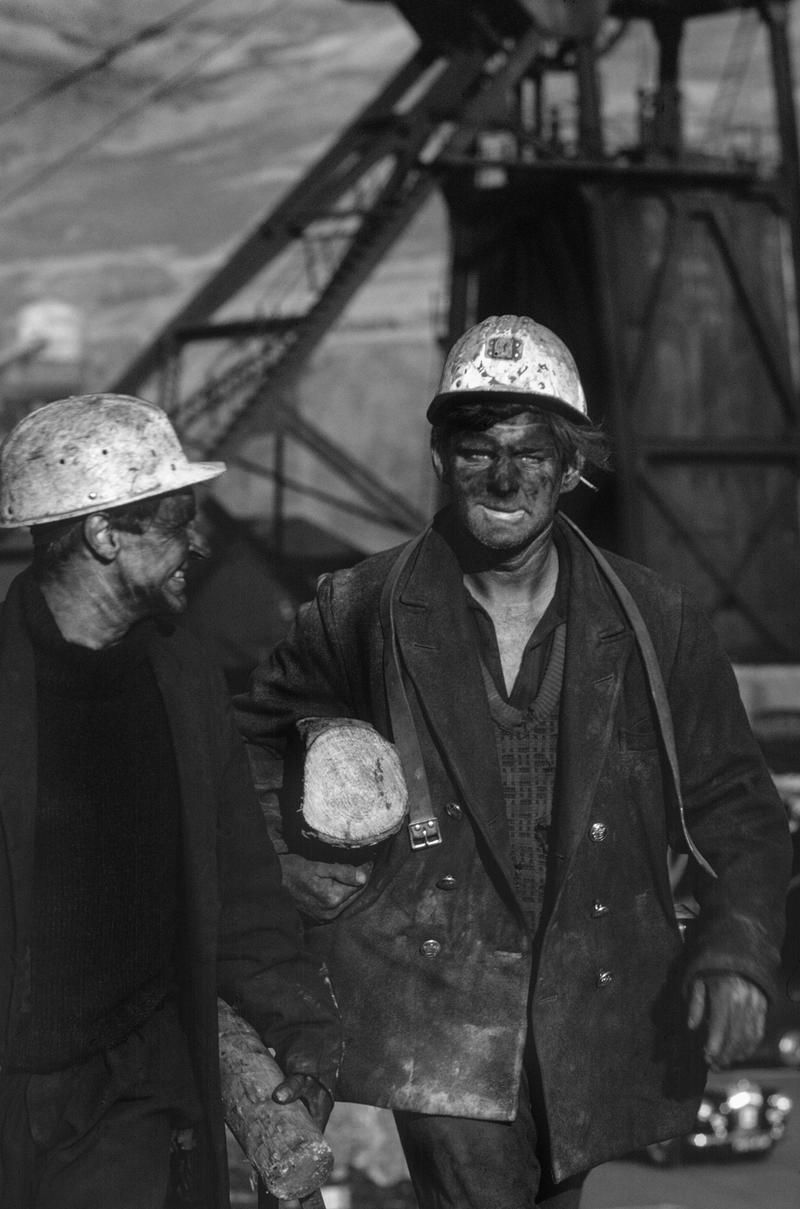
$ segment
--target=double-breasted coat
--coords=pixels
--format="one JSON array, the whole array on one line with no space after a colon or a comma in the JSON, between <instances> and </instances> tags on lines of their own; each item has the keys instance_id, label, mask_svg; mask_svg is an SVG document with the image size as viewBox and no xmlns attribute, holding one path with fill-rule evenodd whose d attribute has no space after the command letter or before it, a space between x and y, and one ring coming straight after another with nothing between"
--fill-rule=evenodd
<instances>
[{"instance_id":1,"label":"double-breasted coat","mask_svg":"<svg viewBox=\"0 0 800 1209\"><path fill-rule=\"evenodd\" d=\"M203 1192L207 1209L221 1209L229 1204L226 1149L220 1094L216 996L221 995L258 1029L285 1069L313 1074L332 1090L340 1052L339 1015L321 961L302 949L300 918L281 883L278 863L253 791L247 760L235 728L222 677L208 662L199 646L183 629L169 625L154 636L148 651L169 719L180 783L183 919L178 956L181 1017L189 1038L192 1066L204 1111ZM0 618L0 1033L3 1043L19 1012L26 993L36 806L36 710L33 650L22 618L19 588L13 583Z\"/></svg>"},{"instance_id":2,"label":"double-breasted coat","mask_svg":"<svg viewBox=\"0 0 800 1209\"><path fill-rule=\"evenodd\" d=\"M608 555L645 617L666 682L675 728L689 833L717 877L699 873L695 891L703 909L691 945L681 946L668 873L667 850L686 846L671 800L651 699L629 622L590 554L559 519L557 538L571 568L551 856L554 882L548 921L536 953L515 890L494 734L460 572L439 518L400 577L393 607L397 646L443 843L413 852L404 829L379 850L368 886L337 917L309 928L309 944L328 961L344 1019L345 1052L339 1087L340 1098L408 1110L504 1120L514 1115L526 1035L530 1031L538 1063L555 1179L562 1178L653 1140L686 1132L694 1118L705 1075L699 1040L687 1031L684 984L697 971L737 971L769 991L777 963L790 855L786 817L745 718L732 671L709 624L685 591L642 567ZM301 609L291 634L253 675L250 692L236 702L264 802L272 795L276 847L298 846L287 769L299 717L358 716L391 739L379 604L383 585L399 554L395 549L321 580L315 600ZM273 806L284 778L282 821Z\"/></svg>"}]
</instances>

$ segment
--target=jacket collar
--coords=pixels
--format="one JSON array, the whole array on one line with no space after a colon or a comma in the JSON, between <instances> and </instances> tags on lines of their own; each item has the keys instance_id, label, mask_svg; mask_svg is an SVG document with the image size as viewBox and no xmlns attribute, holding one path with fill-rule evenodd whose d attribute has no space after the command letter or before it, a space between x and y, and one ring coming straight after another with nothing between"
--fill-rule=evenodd
<instances>
[{"instance_id":1,"label":"jacket collar","mask_svg":"<svg viewBox=\"0 0 800 1209\"><path fill-rule=\"evenodd\" d=\"M589 817L597 786L615 729L616 710L625 671L633 643L632 633L611 590L591 555L557 516L556 521L559 537L568 547L571 560L571 587L567 611L567 645L560 716L558 804L556 851L568 861L592 821Z\"/></svg>"},{"instance_id":2,"label":"jacket collar","mask_svg":"<svg viewBox=\"0 0 800 1209\"><path fill-rule=\"evenodd\" d=\"M409 569L399 587L395 617L398 647L405 667L461 800L510 874L510 856L499 767L493 737L493 729L466 600L461 570L446 536L441 513L423 538Z\"/></svg>"},{"instance_id":3,"label":"jacket collar","mask_svg":"<svg viewBox=\"0 0 800 1209\"><path fill-rule=\"evenodd\" d=\"M405 668L419 696L425 714L463 800L507 871L511 872L501 780L491 720L464 593L461 569L446 537L447 513L440 513L424 537L399 589L396 619L398 644ZM567 649L562 696L555 843L563 869L590 824L589 812L614 729L615 709L632 643L631 633L608 586L583 544L556 518L558 540L568 548L571 562L571 582L567 613Z\"/></svg>"},{"instance_id":4,"label":"jacket collar","mask_svg":"<svg viewBox=\"0 0 800 1209\"><path fill-rule=\"evenodd\" d=\"M36 750L36 732L31 720L35 710L35 673L33 648L22 614L22 576L18 576L11 584L0 617L0 731L3 741L0 751L0 782L5 791L13 781L14 790L8 802L4 791L0 803L8 822L9 812L19 816L15 821L20 824L31 813L26 804L35 799L35 785L29 771L35 770Z\"/></svg>"},{"instance_id":5,"label":"jacket collar","mask_svg":"<svg viewBox=\"0 0 800 1209\"><path fill-rule=\"evenodd\" d=\"M33 849L37 793L37 741L34 654L22 614L20 583L18 576L10 586L0 620L0 733L3 737L0 753L0 832L4 833L6 854L10 879L10 897L13 904L13 921L16 970L14 986L15 1003L27 993L25 972L28 968L24 946L29 933L33 876ZM9 1004L2 1004L0 1015L9 1010Z\"/></svg>"},{"instance_id":6,"label":"jacket collar","mask_svg":"<svg viewBox=\"0 0 800 1209\"><path fill-rule=\"evenodd\" d=\"M214 854L216 850L216 812L200 809L198 805L209 800L209 767L205 752L198 749L197 703L206 700L207 689L201 678L200 669L191 661L181 657L181 643L170 639L176 628L170 625L152 637L148 649L150 663L163 699L170 727L179 780L182 829L182 846L186 860L184 867L188 878L199 883L186 886L193 900L205 910L213 911L213 906L202 892L203 879L207 887L213 884L212 870L197 867L201 854Z\"/></svg>"}]
</instances>

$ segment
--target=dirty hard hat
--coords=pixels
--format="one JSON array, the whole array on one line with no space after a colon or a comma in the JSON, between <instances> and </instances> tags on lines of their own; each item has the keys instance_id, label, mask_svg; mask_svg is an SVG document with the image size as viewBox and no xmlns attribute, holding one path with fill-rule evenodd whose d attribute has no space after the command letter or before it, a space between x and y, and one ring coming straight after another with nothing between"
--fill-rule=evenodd
<instances>
[{"instance_id":1,"label":"dirty hard hat","mask_svg":"<svg viewBox=\"0 0 800 1209\"><path fill-rule=\"evenodd\" d=\"M556 412L576 423L588 423L587 405L575 361L565 343L550 330L526 316L490 316L471 328L457 340L447 356L438 390L428 409L427 418L434 424L459 405L485 397L487 401L519 398L521 405L529 404Z\"/></svg>"},{"instance_id":2,"label":"dirty hard hat","mask_svg":"<svg viewBox=\"0 0 800 1209\"><path fill-rule=\"evenodd\" d=\"M39 525L101 510L187 487L215 477L225 470L224 462L189 462L165 412L156 405L134 397L111 394L97 394L71 397L53 402L30 413L13 428L0 447L0 529Z\"/></svg>"}]
</instances>

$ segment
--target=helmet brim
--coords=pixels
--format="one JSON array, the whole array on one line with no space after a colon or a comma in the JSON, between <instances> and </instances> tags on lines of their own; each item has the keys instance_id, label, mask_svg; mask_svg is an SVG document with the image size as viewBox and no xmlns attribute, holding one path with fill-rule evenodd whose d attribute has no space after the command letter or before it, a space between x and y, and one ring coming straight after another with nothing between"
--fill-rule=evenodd
<instances>
[{"instance_id":1,"label":"helmet brim","mask_svg":"<svg viewBox=\"0 0 800 1209\"><path fill-rule=\"evenodd\" d=\"M520 410L540 410L552 412L576 424L587 425L591 423L589 416L570 404L555 396L533 394L528 391L500 390L458 390L438 393L433 399L426 412L427 419L433 425L438 424L452 412L467 404L476 403L484 403L490 406L497 403L518 403Z\"/></svg>"},{"instance_id":2,"label":"helmet brim","mask_svg":"<svg viewBox=\"0 0 800 1209\"><path fill-rule=\"evenodd\" d=\"M168 479L162 479L159 483L139 492L124 491L118 496L104 499L72 509L34 516L30 515L12 519L0 518L0 530L32 527L94 514L141 500L186 489L217 477L226 471L226 462L187 462L170 471Z\"/></svg>"},{"instance_id":3,"label":"helmet brim","mask_svg":"<svg viewBox=\"0 0 800 1209\"><path fill-rule=\"evenodd\" d=\"M189 462L179 469L179 475L183 480L176 488L168 488L168 490L174 490L198 484L218 477L227 470L226 462Z\"/></svg>"}]
</instances>

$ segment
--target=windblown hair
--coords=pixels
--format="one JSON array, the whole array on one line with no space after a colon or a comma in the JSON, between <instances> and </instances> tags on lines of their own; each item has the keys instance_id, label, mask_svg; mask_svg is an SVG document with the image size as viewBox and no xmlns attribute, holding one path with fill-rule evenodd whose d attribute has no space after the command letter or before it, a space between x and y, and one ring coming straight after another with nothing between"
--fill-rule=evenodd
<instances>
[{"instance_id":1,"label":"windblown hair","mask_svg":"<svg viewBox=\"0 0 800 1209\"><path fill-rule=\"evenodd\" d=\"M84 543L84 522L88 514L31 527L33 550L32 568L38 582L43 583L55 577L78 551ZM143 533L150 525L159 509L162 497L157 495L114 507L97 509L111 520L117 530L132 533Z\"/></svg>"},{"instance_id":2,"label":"windblown hair","mask_svg":"<svg viewBox=\"0 0 800 1209\"><path fill-rule=\"evenodd\" d=\"M484 431L499 421L524 410L545 421L548 426L562 467L574 465L579 458L588 465L604 470L611 469L612 451L610 439L600 427L591 423L577 424L560 415L520 399L506 397L489 402L484 398L470 402L466 400L448 412L431 430L431 447L444 461L447 457L454 437L463 432Z\"/></svg>"}]
</instances>

